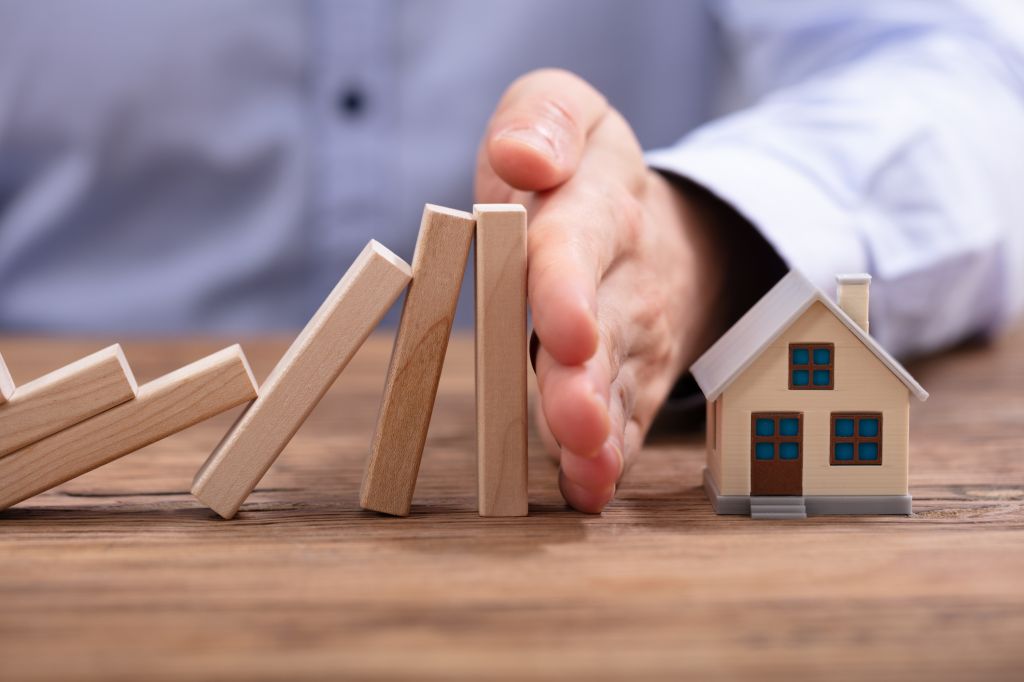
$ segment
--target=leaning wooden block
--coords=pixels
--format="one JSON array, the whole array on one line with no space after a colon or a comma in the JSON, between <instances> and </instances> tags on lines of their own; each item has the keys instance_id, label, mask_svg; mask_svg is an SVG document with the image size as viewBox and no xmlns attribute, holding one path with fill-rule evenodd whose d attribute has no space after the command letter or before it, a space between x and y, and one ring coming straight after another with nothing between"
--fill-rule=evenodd
<instances>
[{"instance_id":1,"label":"leaning wooden block","mask_svg":"<svg viewBox=\"0 0 1024 682\"><path fill-rule=\"evenodd\" d=\"M476 261L475 284L476 306L476 390L478 479L478 509L481 516L525 516L528 512L527 483L527 376L526 281L527 267L526 212L522 205L475 205L476 227Z\"/></svg>"},{"instance_id":2,"label":"leaning wooden block","mask_svg":"<svg viewBox=\"0 0 1024 682\"><path fill-rule=\"evenodd\" d=\"M474 230L474 217L467 213L427 204L424 211L412 267L413 279L406 298L390 363L375 434L361 492L361 506L366 509L399 516L408 515L444 358Z\"/></svg>"},{"instance_id":3,"label":"leaning wooden block","mask_svg":"<svg viewBox=\"0 0 1024 682\"><path fill-rule=\"evenodd\" d=\"M0 459L0 509L4 509L226 410L254 399L257 394L254 378L240 347L235 345L208 356L140 387L136 399L121 404Z\"/></svg>"},{"instance_id":4,"label":"leaning wooden block","mask_svg":"<svg viewBox=\"0 0 1024 682\"><path fill-rule=\"evenodd\" d=\"M409 265L375 241L371 240L279 362L261 388L260 396L241 416L197 474L192 489L193 495L224 518L232 518L304 421L412 278Z\"/></svg>"},{"instance_id":5,"label":"leaning wooden block","mask_svg":"<svg viewBox=\"0 0 1024 682\"><path fill-rule=\"evenodd\" d=\"M2 355L0 355L0 405L5 404L13 394L15 389L14 383L3 359Z\"/></svg>"},{"instance_id":6,"label":"leaning wooden block","mask_svg":"<svg viewBox=\"0 0 1024 682\"><path fill-rule=\"evenodd\" d=\"M0 457L136 397L137 385L120 346L115 344L21 386L0 410Z\"/></svg>"}]
</instances>

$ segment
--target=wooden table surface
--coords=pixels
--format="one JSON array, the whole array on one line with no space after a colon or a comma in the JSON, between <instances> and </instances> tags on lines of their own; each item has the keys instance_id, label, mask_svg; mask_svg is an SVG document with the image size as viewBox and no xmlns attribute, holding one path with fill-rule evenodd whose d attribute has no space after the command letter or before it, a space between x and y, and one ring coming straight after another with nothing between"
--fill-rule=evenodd
<instances>
[{"instance_id":1,"label":"wooden table surface","mask_svg":"<svg viewBox=\"0 0 1024 682\"><path fill-rule=\"evenodd\" d=\"M518 519L480 519L476 513L472 340L457 337L449 351L411 517L399 520L359 511L357 499L391 343L390 336L375 336L357 356L233 522L220 520L186 494L194 473L234 418L225 414L0 514L0 679L222 679L277 680L402 677L423 680L500 678L677 679L1024 679L1024 328L987 347L971 347L910 366L933 397L913 407L911 481L916 513L909 517L813 518L799 523L714 516L701 488L702 436L674 428L659 429L603 516L585 516L566 509L557 492L554 469L534 436L531 445L531 516ZM26 381L112 341L0 338L0 348L17 381ZM139 380L149 380L231 342L230 340L123 341ZM258 379L266 377L288 341L243 341Z\"/></svg>"}]
</instances>

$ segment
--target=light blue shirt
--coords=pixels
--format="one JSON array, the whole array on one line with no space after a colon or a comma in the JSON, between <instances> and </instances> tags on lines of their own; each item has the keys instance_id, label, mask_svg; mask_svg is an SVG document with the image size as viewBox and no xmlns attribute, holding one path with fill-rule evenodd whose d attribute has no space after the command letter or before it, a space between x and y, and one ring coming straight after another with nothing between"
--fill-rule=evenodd
<instances>
[{"instance_id":1,"label":"light blue shirt","mask_svg":"<svg viewBox=\"0 0 1024 682\"><path fill-rule=\"evenodd\" d=\"M865 270L873 273L872 330L895 353L928 350L1004 324L1024 303L1024 26L1020 3L1005 1L788 0L716 2L587 0L435 0L431 2L222 0L48 2L0 0L0 330L164 332L194 330L229 332L302 326L368 239L375 238L409 259L424 202L469 208L476 147L501 92L517 75L542 66L564 66L594 83L632 123L654 166L688 176L730 202L756 226L789 264L830 289L834 273ZM471 311L471 286L459 306L464 322Z\"/></svg>"}]
</instances>

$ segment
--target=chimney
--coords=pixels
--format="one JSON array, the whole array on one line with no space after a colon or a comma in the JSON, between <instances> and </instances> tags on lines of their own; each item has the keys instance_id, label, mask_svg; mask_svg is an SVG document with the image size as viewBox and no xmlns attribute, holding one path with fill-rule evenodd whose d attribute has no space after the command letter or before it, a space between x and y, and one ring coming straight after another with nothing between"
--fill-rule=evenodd
<instances>
[{"instance_id":1,"label":"chimney","mask_svg":"<svg viewBox=\"0 0 1024 682\"><path fill-rule=\"evenodd\" d=\"M871 279L870 274L842 274L836 276L837 284L837 297L839 306L866 334L869 330L869 290Z\"/></svg>"}]
</instances>

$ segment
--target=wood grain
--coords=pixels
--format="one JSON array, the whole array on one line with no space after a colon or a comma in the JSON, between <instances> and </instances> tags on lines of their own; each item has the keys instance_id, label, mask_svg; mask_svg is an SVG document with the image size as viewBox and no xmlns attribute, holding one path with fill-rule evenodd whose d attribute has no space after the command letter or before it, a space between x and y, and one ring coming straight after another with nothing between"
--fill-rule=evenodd
<instances>
[{"instance_id":1,"label":"wood grain","mask_svg":"<svg viewBox=\"0 0 1024 682\"><path fill-rule=\"evenodd\" d=\"M232 518L329 388L404 289L411 278L410 266L374 240L370 241L281 359L261 388L260 395L240 417L195 476L192 495L225 518Z\"/></svg>"},{"instance_id":2,"label":"wood grain","mask_svg":"<svg viewBox=\"0 0 1024 682\"><path fill-rule=\"evenodd\" d=\"M135 400L128 401L28 446L0 459L0 509L4 509L212 416L256 398L255 382L240 347L235 345L193 363L141 387Z\"/></svg>"},{"instance_id":3,"label":"wood grain","mask_svg":"<svg viewBox=\"0 0 1024 682\"><path fill-rule=\"evenodd\" d=\"M478 481L478 511L481 516L525 516L528 512L527 409L527 380L526 275L527 271L526 212L522 205L493 204L475 206L476 228L475 254L476 332L475 338Z\"/></svg>"},{"instance_id":4,"label":"wood grain","mask_svg":"<svg viewBox=\"0 0 1024 682\"><path fill-rule=\"evenodd\" d=\"M668 411L619 487L616 499L600 517L568 511L557 492L556 471L531 427L530 516L492 520L477 515L473 336L456 332L448 349L410 518L393 519L359 510L359 489L392 346L392 333L374 335L365 343L232 523L225 523L188 495L191 477L236 416L220 415L0 513L0 678L7 680L334 680L629 679L718 680L1016 680L1024 665L1024 401L1024 327L990 346L973 346L908 366L932 397L912 406L911 517L820 517L792 523L714 516L701 488L703 432L682 414ZM16 372L36 376L99 347L98 341L0 338L0 347ZM139 381L147 381L226 344L224 338L124 343ZM245 339L245 350L259 379L267 376L294 339Z\"/></svg>"},{"instance_id":5,"label":"wood grain","mask_svg":"<svg viewBox=\"0 0 1024 682\"><path fill-rule=\"evenodd\" d=\"M361 491L360 504L365 509L401 517L409 514L437 389L476 222L471 214L428 204L424 210L412 265L413 279L406 296L388 372L375 433Z\"/></svg>"},{"instance_id":6,"label":"wood grain","mask_svg":"<svg viewBox=\"0 0 1024 682\"><path fill-rule=\"evenodd\" d=\"M91 417L105 410L134 398L137 392L137 385L120 345L114 344L18 387L8 403L0 407L0 457Z\"/></svg>"},{"instance_id":7,"label":"wood grain","mask_svg":"<svg viewBox=\"0 0 1024 682\"><path fill-rule=\"evenodd\" d=\"M13 380L5 363L2 355L0 355L0 405L4 405L14 393L15 387Z\"/></svg>"}]
</instances>

